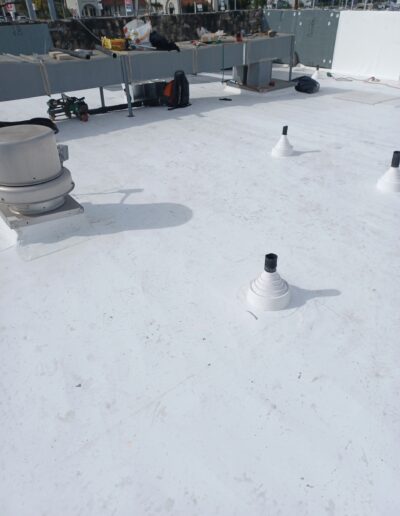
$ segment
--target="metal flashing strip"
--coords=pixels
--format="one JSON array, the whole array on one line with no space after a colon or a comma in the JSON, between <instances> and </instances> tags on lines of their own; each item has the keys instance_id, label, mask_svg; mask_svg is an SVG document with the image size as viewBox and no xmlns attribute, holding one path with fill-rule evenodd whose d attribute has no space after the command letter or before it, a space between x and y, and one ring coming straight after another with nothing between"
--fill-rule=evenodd
<instances>
[{"instance_id":1,"label":"metal flashing strip","mask_svg":"<svg viewBox=\"0 0 400 516\"><path fill-rule=\"evenodd\" d=\"M27 216L16 214L9 210L6 206L2 205L0 207L0 216L5 222L9 228L16 229L45 222L51 221L83 213L84 209L78 202L69 195L67 195L65 202L62 206L55 210L43 214Z\"/></svg>"}]
</instances>

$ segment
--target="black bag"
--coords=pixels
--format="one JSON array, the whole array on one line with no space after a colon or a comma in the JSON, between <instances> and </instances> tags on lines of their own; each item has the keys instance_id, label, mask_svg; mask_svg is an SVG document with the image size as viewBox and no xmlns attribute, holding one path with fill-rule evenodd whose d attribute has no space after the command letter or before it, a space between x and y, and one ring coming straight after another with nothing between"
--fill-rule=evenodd
<instances>
[{"instance_id":1,"label":"black bag","mask_svg":"<svg viewBox=\"0 0 400 516\"><path fill-rule=\"evenodd\" d=\"M152 81L152 82L141 84L135 84L133 88L133 92L134 102L135 105L152 106L159 106L163 104L163 91L166 85L166 81Z\"/></svg>"},{"instance_id":2,"label":"black bag","mask_svg":"<svg viewBox=\"0 0 400 516\"><path fill-rule=\"evenodd\" d=\"M180 50L178 46L173 42L168 41L167 39L156 31L152 31L149 36L149 40L152 46L156 48L158 50L167 51L176 50L180 53Z\"/></svg>"},{"instance_id":3,"label":"black bag","mask_svg":"<svg viewBox=\"0 0 400 516\"><path fill-rule=\"evenodd\" d=\"M293 82L297 82L295 89L297 91L306 93L310 94L318 92L320 88L320 84L315 80L308 76L302 76L293 80L295 81Z\"/></svg>"},{"instance_id":4,"label":"black bag","mask_svg":"<svg viewBox=\"0 0 400 516\"><path fill-rule=\"evenodd\" d=\"M39 125L47 127L54 131L54 133L58 133L58 129L55 123L49 119L47 118L34 118L30 119L21 121L11 122L0 121L0 128L18 125Z\"/></svg>"},{"instance_id":5,"label":"black bag","mask_svg":"<svg viewBox=\"0 0 400 516\"><path fill-rule=\"evenodd\" d=\"M189 90L189 84L185 74L183 71L176 71L174 75L173 85L172 87L173 89L172 98L169 103L169 110L190 106L189 97L190 99Z\"/></svg>"}]
</instances>

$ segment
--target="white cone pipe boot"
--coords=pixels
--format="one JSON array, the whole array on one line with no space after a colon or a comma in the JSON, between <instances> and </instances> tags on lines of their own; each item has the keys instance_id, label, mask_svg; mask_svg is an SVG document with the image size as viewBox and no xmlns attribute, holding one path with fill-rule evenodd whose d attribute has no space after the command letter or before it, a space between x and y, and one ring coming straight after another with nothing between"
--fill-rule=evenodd
<instances>
[{"instance_id":1,"label":"white cone pipe boot","mask_svg":"<svg viewBox=\"0 0 400 516\"><path fill-rule=\"evenodd\" d=\"M289 304L290 298L290 290L286 281L284 281L276 271L277 261L277 255L270 253L265 256L265 263L264 270L258 278L251 282L247 295L247 301L251 306L265 311L280 310L284 308Z\"/></svg>"},{"instance_id":2,"label":"white cone pipe boot","mask_svg":"<svg viewBox=\"0 0 400 516\"><path fill-rule=\"evenodd\" d=\"M321 79L321 75L319 71L319 65L317 65L316 69L311 76L312 79L317 80L317 81Z\"/></svg>"},{"instance_id":3,"label":"white cone pipe boot","mask_svg":"<svg viewBox=\"0 0 400 516\"><path fill-rule=\"evenodd\" d=\"M290 144L287 136L288 126L284 126L282 132L282 134L279 140L272 150L271 155L274 157L285 157L289 156L293 154L293 146Z\"/></svg>"},{"instance_id":4,"label":"white cone pipe boot","mask_svg":"<svg viewBox=\"0 0 400 516\"><path fill-rule=\"evenodd\" d=\"M394 151L392 159L391 166L383 176L378 180L377 184L377 188L385 192L400 192L400 151Z\"/></svg>"}]
</instances>

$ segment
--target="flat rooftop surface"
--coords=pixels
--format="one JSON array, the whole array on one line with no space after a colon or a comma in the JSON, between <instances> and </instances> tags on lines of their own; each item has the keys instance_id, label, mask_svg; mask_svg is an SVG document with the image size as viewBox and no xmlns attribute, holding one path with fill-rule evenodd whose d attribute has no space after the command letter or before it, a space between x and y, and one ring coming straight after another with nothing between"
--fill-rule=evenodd
<instances>
[{"instance_id":1,"label":"flat rooftop surface","mask_svg":"<svg viewBox=\"0 0 400 516\"><path fill-rule=\"evenodd\" d=\"M66 163L77 186L71 194L85 207L85 215L26 229L18 242L2 221L0 226L1 456L0 515L5 516L322 516L398 516L400 512L400 411L399 407L400 313L400 195L380 193L375 183L389 167L393 150L399 150L400 90L381 85L323 79L319 94L303 95L292 88L264 94L226 92L217 78L198 76L191 88L192 107L171 111L164 107L138 108L133 119L124 111L92 116L87 124L74 119L60 122L57 142L69 144L70 159ZM261 273L266 252L279 254L278 270L292 287L292 302L286 311L260 313L246 305L244 298L249 282ZM0 118L11 120L45 115L46 97L0 104ZM269 155L285 124L289 126L289 138L296 152L292 158L274 159ZM99 105L98 90L83 91L91 108ZM123 102L122 92L105 91L107 102Z\"/></svg>"}]
</instances>

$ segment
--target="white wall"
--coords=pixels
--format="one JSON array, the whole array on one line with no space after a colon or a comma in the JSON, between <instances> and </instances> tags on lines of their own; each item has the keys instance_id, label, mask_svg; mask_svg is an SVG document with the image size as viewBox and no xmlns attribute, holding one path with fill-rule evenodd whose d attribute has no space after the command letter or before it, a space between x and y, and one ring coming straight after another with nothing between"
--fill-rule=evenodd
<instances>
[{"instance_id":1,"label":"white wall","mask_svg":"<svg viewBox=\"0 0 400 516\"><path fill-rule=\"evenodd\" d=\"M374 76L380 79L400 80L400 12L390 11L381 12L371 11L341 11L332 66L333 72L367 77Z\"/></svg>"}]
</instances>

